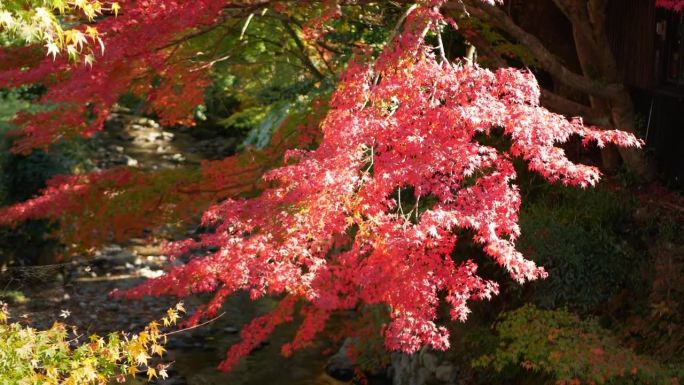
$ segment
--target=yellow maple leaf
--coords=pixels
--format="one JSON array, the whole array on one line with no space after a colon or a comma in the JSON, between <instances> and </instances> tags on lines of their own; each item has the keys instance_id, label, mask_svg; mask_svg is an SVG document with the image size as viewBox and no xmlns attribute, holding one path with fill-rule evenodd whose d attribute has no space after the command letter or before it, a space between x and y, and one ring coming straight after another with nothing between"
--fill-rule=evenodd
<instances>
[{"instance_id":1,"label":"yellow maple leaf","mask_svg":"<svg viewBox=\"0 0 684 385\"><path fill-rule=\"evenodd\" d=\"M92 67L94 60L94 55L90 54L88 54L84 56L84 64L87 66Z\"/></svg>"},{"instance_id":2,"label":"yellow maple leaf","mask_svg":"<svg viewBox=\"0 0 684 385\"><path fill-rule=\"evenodd\" d=\"M148 324L151 332L158 331L158 329L160 325L157 321L153 321Z\"/></svg>"},{"instance_id":3,"label":"yellow maple leaf","mask_svg":"<svg viewBox=\"0 0 684 385\"><path fill-rule=\"evenodd\" d=\"M177 303L175 309L179 312L185 313L184 303L182 302Z\"/></svg>"},{"instance_id":4,"label":"yellow maple leaf","mask_svg":"<svg viewBox=\"0 0 684 385\"><path fill-rule=\"evenodd\" d=\"M98 36L98 32L96 28L91 26L87 26L85 31L87 35L94 39L95 38Z\"/></svg>"},{"instance_id":5,"label":"yellow maple leaf","mask_svg":"<svg viewBox=\"0 0 684 385\"><path fill-rule=\"evenodd\" d=\"M118 15L118 13L121 7L120 6L117 2L115 2L111 4L111 10L115 15L116 18Z\"/></svg>"},{"instance_id":6,"label":"yellow maple leaf","mask_svg":"<svg viewBox=\"0 0 684 385\"><path fill-rule=\"evenodd\" d=\"M82 378L86 379L89 382L91 382L97 378L97 372L92 366L88 365L84 367L83 366L81 376L82 374Z\"/></svg>"},{"instance_id":7,"label":"yellow maple leaf","mask_svg":"<svg viewBox=\"0 0 684 385\"><path fill-rule=\"evenodd\" d=\"M158 373L161 378L164 379L168 378L168 374L166 368L167 367L162 366L159 371L159 373Z\"/></svg>"},{"instance_id":8,"label":"yellow maple leaf","mask_svg":"<svg viewBox=\"0 0 684 385\"><path fill-rule=\"evenodd\" d=\"M156 378L157 377L157 373L155 369L151 367L150 366L147 370L147 372L148 380L152 380L152 378Z\"/></svg>"},{"instance_id":9,"label":"yellow maple leaf","mask_svg":"<svg viewBox=\"0 0 684 385\"><path fill-rule=\"evenodd\" d=\"M166 350L161 345L155 344L151 346L151 352L160 356L161 357Z\"/></svg>"},{"instance_id":10,"label":"yellow maple leaf","mask_svg":"<svg viewBox=\"0 0 684 385\"><path fill-rule=\"evenodd\" d=\"M135 360L136 364L140 365L141 366L146 365L149 358L150 358L146 353L141 351L141 352L136 355Z\"/></svg>"},{"instance_id":11,"label":"yellow maple leaf","mask_svg":"<svg viewBox=\"0 0 684 385\"><path fill-rule=\"evenodd\" d=\"M177 319L178 321L179 316L177 311L173 309L168 309L167 311L167 315L169 320L171 324L176 324Z\"/></svg>"}]
</instances>

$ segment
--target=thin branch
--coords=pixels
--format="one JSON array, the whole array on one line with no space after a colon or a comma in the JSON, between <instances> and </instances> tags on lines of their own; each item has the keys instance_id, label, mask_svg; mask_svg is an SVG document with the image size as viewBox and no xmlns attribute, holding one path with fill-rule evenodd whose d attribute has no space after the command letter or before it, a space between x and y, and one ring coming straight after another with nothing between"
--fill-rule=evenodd
<instances>
[{"instance_id":1,"label":"thin branch","mask_svg":"<svg viewBox=\"0 0 684 385\"><path fill-rule=\"evenodd\" d=\"M254 13L250 13L245 22L241 30L240 37L239 35L239 40L243 40L245 33L254 15Z\"/></svg>"},{"instance_id":2,"label":"thin branch","mask_svg":"<svg viewBox=\"0 0 684 385\"><path fill-rule=\"evenodd\" d=\"M469 41L484 55L477 55L486 58L489 63L491 67L498 68L507 66L507 63L496 50L489 41L484 38L478 34L475 34L469 37Z\"/></svg>"},{"instance_id":3,"label":"thin branch","mask_svg":"<svg viewBox=\"0 0 684 385\"><path fill-rule=\"evenodd\" d=\"M437 34L438 45L440 56L442 63L447 63L448 65L448 60L447 60L441 33L438 29Z\"/></svg>"},{"instance_id":4,"label":"thin branch","mask_svg":"<svg viewBox=\"0 0 684 385\"><path fill-rule=\"evenodd\" d=\"M318 69L311 60L311 58L306 53L306 49L303 43L299 37L297 33L292 27L289 21L281 20L281 22L284 27L286 31L292 38L300 51L300 55L298 55L302 62L316 77L320 79L324 79L325 77Z\"/></svg>"},{"instance_id":5,"label":"thin branch","mask_svg":"<svg viewBox=\"0 0 684 385\"><path fill-rule=\"evenodd\" d=\"M225 312L219 315L200 324L190 327L162 334L160 335L163 337L195 329L201 327L217 320L226 314Z\"/></svg>"}]
</instances>

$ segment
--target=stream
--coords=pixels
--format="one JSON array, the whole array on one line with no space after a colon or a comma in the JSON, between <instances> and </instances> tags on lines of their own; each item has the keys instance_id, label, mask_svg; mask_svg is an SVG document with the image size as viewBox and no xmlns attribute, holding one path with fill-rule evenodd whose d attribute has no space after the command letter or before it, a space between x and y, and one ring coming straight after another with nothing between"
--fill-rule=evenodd
<instances>
[{"instance_id":1,"label":"stream","mask_svg":"<svg viewBox=\"0 0 684 385\"><path fill-rule=\"evenodd\" d=\"M146 279L161 275L168 262L159 246L146 239L133 239L125 245L109 245L96 252L94 258L78 260L46 266L12 268L5 272L4 289L20 292L25 297L10 304L10 321L20 321L41 329L48 328L56 319L78 327L79 333L103 335L112 331L138 331L153 319L158 319L178 300L171 298L147 298L137 301L114 300L108 295L113 290L130 288ZM280 355L280 346L293 338L297 326L290 324L279 326L268 341L247 357L230 373L219 372L216 368L230 346L240 340L239 329L255 317L269 311L276 301L268 298L253 302L245 295L235 295L226 302L222 310L225 314L209 324L170 336L163 361L172 363L167 381L155 380L151 383L171 385L238 385L294 384L301 385L320 385L343 384L326 374L325 368L329 355L322 352L335 352L340 345L322 341L315 342L313 347L296 352L291 358ZM107 129L92 139L90 160L95 170L124 165L150 170L165 169L196 165L204 159L220 159L235 152L237 145L235 138L216 138L200 140L193 137L188 129L165 129L151 119L135 115L124 109L114 111L108 120ZM198 298L189 298L184 301L190 310L203 301ZM147 384L144 378L134 378L128 384ZM59 318L64 309L69 313L65 320Z\"/></svg>"}]
</instances>

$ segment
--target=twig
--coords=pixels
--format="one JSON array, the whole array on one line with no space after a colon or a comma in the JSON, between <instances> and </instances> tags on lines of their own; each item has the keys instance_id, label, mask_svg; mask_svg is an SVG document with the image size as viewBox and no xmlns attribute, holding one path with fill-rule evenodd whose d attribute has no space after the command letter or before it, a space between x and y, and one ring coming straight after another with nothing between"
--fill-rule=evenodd
<instances>
[{"instance_id":1,"label":"twig","mask_svg":"<svg viewBox=\"0 0 684 385\"><path fill-rule=\"evenodd\" d=\"M162 336L164 337L178 333L190 330L201 327L205 325L215 321L220 318L226 314L224 311L223 313L219 315L200 324L190 327L166 333L161 335Z\"/></svg>"},{"instance_id":2,"label":"twig","mask_svg":"<svg viewBox=\"0 0 684 385\"><path fill-rule=\"evenodd\" d=\"M250 13L245 22L241 30L240 37L239 35L239 40L243 40L245 33L254 15L254 13Z\"/></svg>"},{"instance_id":3,"label":"twig","mask_svg":"<svg viewBox=\"0 0 684 385\"><path fill-rule=\"evenodd\" d=\"M445 51L442 38L441 33L438 29L437 31L437 35L438 45L440 56L442 63L449 63L446 57Z\"/></svg>"}]
</instances>

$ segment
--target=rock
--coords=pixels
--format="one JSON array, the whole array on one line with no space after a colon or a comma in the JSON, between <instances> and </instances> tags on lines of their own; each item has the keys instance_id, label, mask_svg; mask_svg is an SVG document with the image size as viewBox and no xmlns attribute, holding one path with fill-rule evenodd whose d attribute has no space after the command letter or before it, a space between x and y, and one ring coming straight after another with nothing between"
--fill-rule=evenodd
<instances>
[{"instance_id":1,"label":"rock","mask_svg":"<svg viewBox=\"0 0 684 385\"><path fill-rule=\"evenodd\" d=\"M160 128L159 124L155 121L151 119L143 117L136 119L136 123L139 125L155 128Z\"/></svg>"},{"instance_id":2,"label":"rock","mask_svg":"<svg viewBox=\"0 0 684 385\"><path fill-rule=\"evenodd\" d=\"M455 382L458 371L452 364L443 364L437 367L435 371L435 377L440 381L451 383Z\"/></svg>"},{"instance_id":3,"label":"rock","mask_svg":"<svg viewBox=\"0 0 684 385\"><path fill-rule=\"evenodd\" d=\"M333 355L329 358L325 369L327 374L333 378L342 381L350 381L354 376L354 371L356 366L349 353L349 349L357 340L353 338L347 338L338 352Z\"/></svg>"},{"instance_id":4,"label":"rock","mask_svg":"<svg viewBox=\"0 0 684 385\"><path fill-rule=\"evenodd\" d=\"M427 351L422 351L420 355L421 359L422 366L432 372L435 372L438 366L439 362L439 358L434 354Z\"/></svg>"},{"instance_id":5,"label":"rock","mask_svg":"<svg viewBox=\"0 0 684 385\"><path fill-rule=\"evenodd\" d=\"M161 139L166 140L170 140L174 139L174 134L170 132L164 131L162 131L159 136Z\"/></svg>"},{"instance_id":6,"label":"rock","mask_svg":"<svg viewBox=\"0 0 684 385\"><path fill-rule=\"evenodd\" d=\"M139 164L139 162L135 159L127 155L125 155L126 163L127 166L133 167L137 167Z\"/></svg>"},{"instance_id":7,"label":"rock","mask_svg":"<svg viewBox=\"0 0 684 385\"><path fill-rule=\"evenodd\" d=\"M425 385L431 377L431 372L426 368L421 366L420 354L407 355L409 354L394 352L391 356L391 364L393 368L392 373L393 374L392 381L393 385Z\"/></svg>"},{"instance_id":8,"label":"rock","mask_svg":"<svg viewBox=\"0 0 684 385\"><path fill-rule=\"evenodd\" d=\"M101 251L106 254L113 254L121 252L123 249L120 245L116 244L112 244L102 247Z\"/></svg>"},{"instance_id":9,"label":"rock","mask_svg":"<svg viewBox=\"0 0 684 385\"><path fill-rule=\"evenodd\" d=\"M110 145L109 148L111 150L118 153L123 153L124 151L124 147L117 145Z\"/></svg>"}]
</instances>

